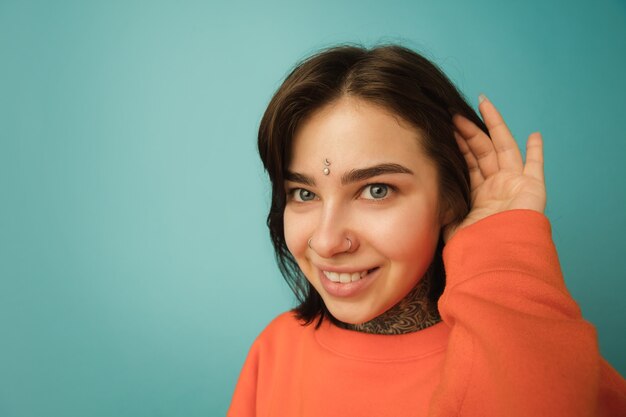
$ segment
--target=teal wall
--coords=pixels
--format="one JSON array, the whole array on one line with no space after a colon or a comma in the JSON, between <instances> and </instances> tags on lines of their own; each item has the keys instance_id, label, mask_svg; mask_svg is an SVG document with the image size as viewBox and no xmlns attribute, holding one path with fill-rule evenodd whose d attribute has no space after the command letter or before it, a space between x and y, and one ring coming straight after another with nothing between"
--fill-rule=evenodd
<instances>
[{"instance_id":1,"label":"teal wall","mask_svg":"<svg viewBox=\"0 0 626 417\"><path fill-rule=\"evenodd\" d=\"M544 133L549 216L568 285L587 319L597 326L602 353L622 374L626 374L626 262L624 238L626 234L626 133L626 7L623 1L391 1L224 2L198 1L0 1L0 414L4 417L49 416L223 416L249 345L267 322L294 302L276 267L264 223L269 197L267 181L255 151L256 129L267 102L295 61L336 42L399 42L423 52L442 66L474 104L480 91L486 93L498 106L521 143L534 129Z\"/></svg>"}]
</instances>

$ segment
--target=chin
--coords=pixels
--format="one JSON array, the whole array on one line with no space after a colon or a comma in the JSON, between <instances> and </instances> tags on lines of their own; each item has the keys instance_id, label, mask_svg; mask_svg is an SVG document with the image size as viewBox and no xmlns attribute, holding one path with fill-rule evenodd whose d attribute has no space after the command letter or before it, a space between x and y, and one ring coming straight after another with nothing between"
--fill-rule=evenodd
<instances>
[{"instance_id":1,"label":"chin","mask_svg":"<svg viewBox=\"0 0 626 417\"><path fill-rule=\"evenodd\" d=\"M361 311L355 310L348 308L333 308L333 306L326 306L334 318L344 323L353 325L357 325L365 323L375 318L383 312L373 313L370 311Z\"/></svg>"}]
</instances>

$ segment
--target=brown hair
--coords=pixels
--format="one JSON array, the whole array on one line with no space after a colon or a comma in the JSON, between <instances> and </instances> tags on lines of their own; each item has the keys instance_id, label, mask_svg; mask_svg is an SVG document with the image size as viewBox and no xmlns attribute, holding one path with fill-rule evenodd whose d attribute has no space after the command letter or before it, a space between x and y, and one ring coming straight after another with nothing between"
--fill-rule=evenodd
<instances>
[{"instance_id":1,"label":"brown hair","mask_svg":"<svg viewBox=\"0 0 626 417\"><path fill-rule=\"evenodd\" d=\"M258 135L259 153L272 184L272 199L267 221L279 269L300 303L295 309L298 318L309 324L319 315L318 327L325 316L336 322L326 307L321 297L305 277L287 247L284 236L284 211L286 200L284 185L285 176L290 160L292 140L299 125L316 110L346 95L363 99L387 109L408 122L423 134L421 145L424 152L436 165L439 179L440 207L453 210L453 223L459 223L467 214L470 207L470 184L468 168L453 135L452 115L459 113L472 121L487 133L486 126L452 83L437 66L416 52L400 45L381 45L369 49L351 45L341 45L326 49L300 62L291 72L273 96L261 120ZM438 300L445 286L445 272L442 259L443 241L440 233L438 246L429 270L434 276L430 296L433 301Z\"/></svg>"}]
</instances>

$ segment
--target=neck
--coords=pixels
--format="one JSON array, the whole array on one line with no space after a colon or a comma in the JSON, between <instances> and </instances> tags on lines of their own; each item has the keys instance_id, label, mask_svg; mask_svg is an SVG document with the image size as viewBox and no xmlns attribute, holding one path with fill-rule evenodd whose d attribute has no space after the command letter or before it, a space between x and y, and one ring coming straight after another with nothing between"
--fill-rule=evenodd
<instances>
[{"instance_id":1,"label":"neck","mask_svg":"<svg viewBox=\"0 0 626 417\"><path fill-rule=\"evenodd\" d=\"M437 306L437 302L429 299L429 293L432 281L432 272L429 270L413 289L399 302L390 309L370 321L360 324L355 324L341 323L340 327L347 329L368 333L377 334L394 335L415 332L431 326L441 321Z\"/></svg>"}]
</instances>

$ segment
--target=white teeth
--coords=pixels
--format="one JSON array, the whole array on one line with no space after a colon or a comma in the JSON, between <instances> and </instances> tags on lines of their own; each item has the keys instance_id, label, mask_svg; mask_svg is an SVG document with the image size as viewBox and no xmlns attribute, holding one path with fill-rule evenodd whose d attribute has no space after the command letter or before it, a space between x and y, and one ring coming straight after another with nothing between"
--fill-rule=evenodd
<instances>
[{"instance_id":1,"label":"white teeth","mask_svg":"<svg viewBox=\"0 0 626 417\"><path fill-rule=\"evenodd\" d=\"M357 281L367 274L368 270L360 272L348 273L340 273L327 271L323 271L324 275L333 282L348 283Z\"/></svg>"},{"instance_id":2,"label":"white teeth","mask_svg":"<svg viewBox=\"0 0 626 417\"><path fill-rule=\"evenodd\" d=\"M324 271L324 274L333 282L340 282L340 278L339 274L334 272L330 272Z\"/></svg>"}]
</instances>

